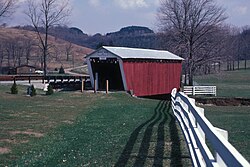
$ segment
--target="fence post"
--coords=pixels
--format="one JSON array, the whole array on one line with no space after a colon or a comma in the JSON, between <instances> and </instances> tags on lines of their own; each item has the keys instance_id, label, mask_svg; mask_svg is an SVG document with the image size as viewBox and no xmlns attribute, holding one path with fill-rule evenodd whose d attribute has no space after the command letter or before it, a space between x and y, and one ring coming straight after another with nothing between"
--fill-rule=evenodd
<instances>
[{"instance_id":1,"label":"fence post","mask_svg":"<svg viewBox=\"0 0 250 167\"><path fill-rule=\"evenodd\" d=\"M217 96L216 87L215 85L214 88L214 95Z\"/></svg>"},{"instance_id":2,"label":"fence post","mask_svg":"<svg viewBox=\"0 0 250 167\"><path fill-rule=\"evenodd\" d=\"M173 89L171 93L172 97L172 104L173 104L172 108L175 116L180 125L190 152L191 158L194 166L211 166L215 165L225 167L227 162L227 164L234 164L234 166L250 166L250 165L244 157L227 141L228 135L227 131L214 127L207 119L204 115L204 109L200 108L195 105L195 100L188 97L182 92L176 94L176 89ZM210 147L216 151L212 154ZM207 146L207 140L211 144Z\"/></svg>"},{"instance_id":3,"label":"fence post","mask_svg":"<svg viewBox=\"0 0 250 167\"><path fill-rule=\"evenodd\" d=\"M106 80L106 94L108 94L109 88L109 80Z\"/></svg>"},{"instance_id":4,"label":"fence post","mask_svg":"<svg viewBox=\"0 0 250 167\"><path fill-rule=\"evenodd\" d=\"M80 80L82 81L81 88L81 92L84 92L84 84L85 80L84 79Z\"/></svg>"},{"instance_id":5,"label":"fence post","mask_svg":"<svg viewBox=\"0 0 250 167\"><path fill-rule=\"evenodd\" d=\"M99 80L99 78L98 73L95 73L95 82L96 86L95 84L96 89L95 89L97 92L98 88L99 82L98 84Z\"/></svg>"},{"instance_id":6,"label":"fence post","mask_svg":"<svg viewBox=\"0 0 250 167\"><path fill-rule=\"evenodd\" d=\"M193 86L193 95L195 95L195 86Z\"/></svg>"},{"instance_id":7,"label":"fence post","mask_svg":"<svg viewBox=\"0 0 250 167\"><path fill-rule=\"evenodd\" d=\"M97 80L95 78L94 83L94 93L98 92L97 91Z\"/></svg>"},{"instance_id":8,"label":"fence post","mask_svg":"<svg viewBox=\"0 0 250 167\"><path fill-rule=\"evenodd\" d=\"M189 108L188 112L189 111L191 119L191 121L193 125L191 125L195 128L197 128L197 121L194 116L192 112L191 112ZM191 103L194 107L195 105L195 99L191 98L189 99L190 101L190 105Z\"/></svg>"},{"instance_id":9,"label":"fence post","mask_svg":"<svg viewBox=\"0 0 250 167\"><path fill-rule=\"evenodd\" d=\"M200 125L198 122L196 122L198 130L199 130L200 134L202 137L205 142L205 134ZM204 116L204 109L200 107L196 107L197 111L197 113L198 111L200 115Z\"/></svg>"},{"instance_id":10,"label":"fence post","mask_svg":"<svg viewBox=\"0 0 250 167\"><path fill-rule=\"evenodd\" d=\"M223 160L217 152L215 152L216 156L216 160L220 167L227 167L227 166ZM225 138L225 140L229 141L228 140L228 132L225 130L218 128L215 127L215 128L217 131L218 132Z\"/></svg>"}]
</instances>

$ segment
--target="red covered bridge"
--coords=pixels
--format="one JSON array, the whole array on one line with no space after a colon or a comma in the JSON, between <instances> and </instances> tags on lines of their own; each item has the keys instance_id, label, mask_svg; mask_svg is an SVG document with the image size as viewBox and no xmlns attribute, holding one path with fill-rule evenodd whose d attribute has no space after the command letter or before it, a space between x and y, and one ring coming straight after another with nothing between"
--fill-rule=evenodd
<instances>
[{"instance_id":1,"label":"red covered bridge","mask_svg":"<svg viewBox=\"0 0 250 167\"><path fill-rule=\"evenodd\" d=\"M92 87L95 79L97 83L98 90L105 90L106 80L109 80L109 88L112 90L123 90L132 92L136 96L147 96L169 94L173 88L180 88L180 79L183 59L167 51L156 50L146 49L130 48L122 47L108 47L104 46L87 56L86 58L90 75Z\"/></svg>"}]
</instances>

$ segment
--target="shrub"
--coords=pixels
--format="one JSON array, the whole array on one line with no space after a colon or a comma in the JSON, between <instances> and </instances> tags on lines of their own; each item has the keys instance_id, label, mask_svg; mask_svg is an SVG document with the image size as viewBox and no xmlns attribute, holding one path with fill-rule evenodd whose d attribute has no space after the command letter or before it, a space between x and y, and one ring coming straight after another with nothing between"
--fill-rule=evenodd
<instances>
[{"instance_id":1,"label":"shrub","mask_svg":"<svg viewBox=\"0 0 250 167\"><path fill-rule=\"evenodd\" d=\"M61 66L59 70L59 74L65 74L65 72L63 66Z\"/></svg>"},{"instance_id":2,"label":"shrub","mask_svg":"<svg viewBox=\"0 0 250 167\"><path fill-rule=\"evenodd\" d=\"M34 86L35 85L31 85L31 92L30 96L36 96L37 94L36 95L36 90Z\"/></svg>"},{"instance_id":3,"label":"shrub","mask_svg":"<svg viewBox=\"0 0 250 167\"><path fill-rule=\"evenodd\" d=\"M14 83L11 88L11 94L18 94L18 90L17 85L14 81Z\"/></svg>"},{"instance_id":4,"label":"shrub","mask_svg":"<svg viewBox=\"0 0 250 167\"><path fill-rule=\"evenodd\" d=\"M52 85L48 85L48 90L46 91L46 95L52 95L54 92Z\"/></svg>"}]
</instances>

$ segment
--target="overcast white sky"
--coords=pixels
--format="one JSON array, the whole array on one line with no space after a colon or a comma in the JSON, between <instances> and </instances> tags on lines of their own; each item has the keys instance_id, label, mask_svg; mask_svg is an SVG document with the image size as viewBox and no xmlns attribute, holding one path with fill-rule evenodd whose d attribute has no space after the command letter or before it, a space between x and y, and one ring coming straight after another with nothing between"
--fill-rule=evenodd
<instances>
[{"instance_id":1,"label":"overcast white sky","mask_svg":"<svg viewBox=\"0 0 250 167\"><path fill-rule=\"evenodd\" d=\"M157 30L156 14L160 4L159 1L161 0L71 0L73 10L70 19L70 23L69 27L73 26L79 28L86 33L92 35L96 33L107 34L105 33L117 31L121 28L127 26L133 25L146 26L154 30ZM225 8L229 17L227 23L238 26L250 25L250 0L214 0ZM29 24L23 13L24 10L20 4L21 7L18 10L14 15L12 19L4 21L11 25L25 25ZM26 0L19 0L24 1Z\"/></svg>"}]
</instances>

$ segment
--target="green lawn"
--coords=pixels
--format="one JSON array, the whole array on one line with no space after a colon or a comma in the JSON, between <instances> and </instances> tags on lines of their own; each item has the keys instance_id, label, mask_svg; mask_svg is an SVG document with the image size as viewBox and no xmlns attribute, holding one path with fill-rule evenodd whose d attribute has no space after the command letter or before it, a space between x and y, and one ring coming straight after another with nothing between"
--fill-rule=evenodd
<instances>
[{"instance_id":1,"label":"green lawn","mask_svg":"<svg viewBox=\"0 0 250 167\"><path fill-rule=\"evenodd\" d=\"M0 160L0 166L97 166L171 166L191 166L189 155L180 130L174 119L168 102L155 100L133 98L124 93L98 94L74 92L58 92L51 96L46 96L41 92L38 91L38 96L32 98L25 96L25 87L19 87L20 91L19 95L13 95L9 94L9 86L0 86Z\"/></svg>"},{"instance_id":2,"label":"green lawn","mask_svg":"<svg viewBox=\"0 0 250 167\"><path fill-rule=\"evenodd\" d=\"M222 71L221 73L201 76L196 76L195 79L196 82L201 85L216 85L217 87L217 96L222 97L241 97L250 98L250 69L246 70L226 71Z\"/></svg>"},{"instance_id":3,"label":"green lawn","mask_svg":"<svg viewBox=\"0 0 250 167\"><path fill-rule=\"evenodd\" d=\"M242 153L245 158L250 162L250 127L249 123L250 117L250 106L201 106L205 108L205 115L214 126L227 130L229 133L229 142L241 153ZM250 69L246 69L248 70L224 71L219 74L214 74L202 76L196 76L195 79L196 82L201 85L217 85L217 97L237 97L250 98Z\"/></svg>"},{"instance_id":4,"label":"green lawn","mask_svg":"<svg viewBox=\"0 0 250 167\"><path fill-rule=\"evenodd\" d=\"M250 107L246 106L242 106L238 107L239 106L210 106L208 107L204 107L205 109L205 115L211 122L215 127L218 127L227 130L229 133L229 141L250 163L250 127L249 123L250 117Z\"/></svg>"}]
</instances>

